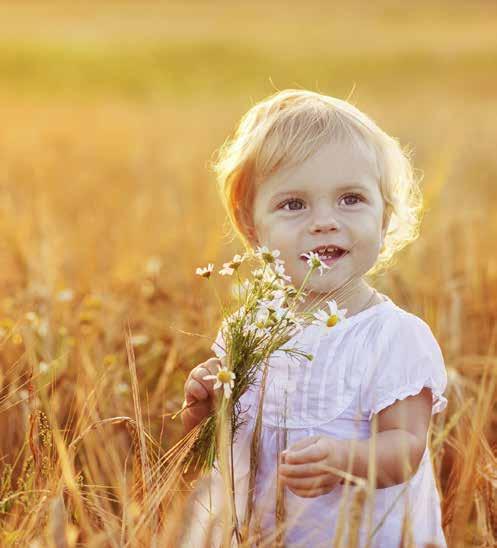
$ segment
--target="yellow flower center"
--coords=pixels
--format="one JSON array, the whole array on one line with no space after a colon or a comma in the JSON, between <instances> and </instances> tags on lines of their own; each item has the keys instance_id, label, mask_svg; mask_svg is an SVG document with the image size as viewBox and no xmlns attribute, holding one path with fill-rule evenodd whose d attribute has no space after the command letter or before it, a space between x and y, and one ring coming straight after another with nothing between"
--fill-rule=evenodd
<instances>
[{"instance_id":1,"label":"yellow flower center","mask_svg":"<svg viewBox=\"0 0 497 548\"><path fill-rule=\"evenodd\" d=\"M327 327L332 327L336 325L339 321L339 319L337 315L330 315L326 323Z\"/></svg>"},{"instance_id":2,"label":"yellow flower center","mask_svg":"<svg viewBox=\"0 0 497 548\"><path fill-rule=\"evenodd\" d=\"M231 380L231 376L230 372L225 370L222 370L218 372L217 377L220 382L224 384L225 383L229 383Z\"/></svg>"}]
</instances>

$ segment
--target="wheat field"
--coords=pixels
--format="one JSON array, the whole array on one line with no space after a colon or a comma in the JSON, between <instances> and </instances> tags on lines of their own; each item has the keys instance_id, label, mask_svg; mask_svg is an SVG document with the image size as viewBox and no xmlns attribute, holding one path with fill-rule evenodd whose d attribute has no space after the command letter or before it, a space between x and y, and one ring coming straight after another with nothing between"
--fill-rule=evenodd
<instances>
[{"instance_id":1,"label":"wheat field","mask_svg":"<svg viewBox=\"0 0 497 548\"><path fill-rule=\"evenodd\" d=\"M497 256L497 157L495 150L497 119L497 5L491 1L347 2L297 2L160 1L46 2L0 2L0 429L0 546L176 546L188 522L185 510L195 477L181 477L174 455L185 449L180 420L170 418L182 405L183 385L190 368L211 356L210 347L222 315L211 284L228 303L232 292L226 281L213 279L207 285L194 272L211 261L218 267L242 249L231 237L208 163L244 113L255 102L281 88L306 88L350 100L414 152L413 163L423 176L425 211L419 240L401 252L394 267L375 281L375 286L402 307L427 320L441 346L448 370L447 411L434 417L431 442L442 501L443 526L450 546L495 546L497 542Z\"/></svg>"}]
</instances>

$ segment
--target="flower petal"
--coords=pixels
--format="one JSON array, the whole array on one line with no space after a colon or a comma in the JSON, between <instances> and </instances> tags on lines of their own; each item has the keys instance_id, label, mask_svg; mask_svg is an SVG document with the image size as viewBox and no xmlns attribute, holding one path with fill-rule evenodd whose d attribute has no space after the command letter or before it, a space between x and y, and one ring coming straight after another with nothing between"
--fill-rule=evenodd
<instances>
[{"instance_id":1,"label":"flower petal","mask_svg":"<svg viewBox=\"0 0 497 548\"><path fill-rule=\"evenodd\" d=\"M335 300L329 300L331 301L327 301L328 307L329 305L330 315L335 315L337 311L337 304Z\"/></svg>"}]
</instances>

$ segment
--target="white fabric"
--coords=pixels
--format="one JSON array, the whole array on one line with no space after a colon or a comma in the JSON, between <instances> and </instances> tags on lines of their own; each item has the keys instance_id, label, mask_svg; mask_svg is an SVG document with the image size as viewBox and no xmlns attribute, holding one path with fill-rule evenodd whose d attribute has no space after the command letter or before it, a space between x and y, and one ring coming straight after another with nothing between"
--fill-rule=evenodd
<instances>
[{"instance_id":1,"label":"white fabric","mask_svg":"<svg viewBox=\"0 0 497 548\"><path fill-rule=\"evenodd\" d=\"M371 420L373 415L394 402L419 393L424 386L431 388L433 401L432 414L444 411L448 401L442 394L448 384L442 352L428 325L420 318L400 308L387 296L384 301L356 314L328 330L312 325L286 343L286 347L299 348L314 355L313 361L291 358L280 350L271 356L263 410L260 459L255 492L255 512L252 522L260 520L263 537L274 531L275 484L278 447L282 450L285 401L286 409L287 447L303 438L314 435L323 435L338 439L368 439L371 434ZM431 542L445 547L446 543L442 529L440 503L429 452L426 446L419 468L410 480L402 484L375 490L374 506L366 508L360 531L360 546L366 546L368 531L372 531L393 505L393 508L372 538L371 548L399 546L405 507L408 506L416 547ZM285 535L286 546L329 546L334 535L341 500L347 506L353 498L357 487L348 485L348 497L344 485L339 485L328 494L314 498L301 498L285 489L286 514L291 523ZM237 509L239 520L243 519L248 485L250 445L258 402L259 386L255 385L241 397L242 408L246 410L246 422L239 430L234 446ZM185 545L201 545L202 511L203 502L197 503L196 532L192 530ZM219 474L214 470L211 475L211 501L222 500ZM219 358L225 354L220 330L211 348Z\"/></svg>"}]
</instances>

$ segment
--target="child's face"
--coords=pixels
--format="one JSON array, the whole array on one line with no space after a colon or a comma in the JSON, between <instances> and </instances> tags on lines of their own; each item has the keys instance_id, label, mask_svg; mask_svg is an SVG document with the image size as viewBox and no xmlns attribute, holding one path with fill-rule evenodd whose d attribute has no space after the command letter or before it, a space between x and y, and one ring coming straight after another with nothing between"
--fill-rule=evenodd
<instances>
[{"instance_id":1,"label":"child's face","mask_svg":"<svg viewBox=\"0 0 497 548\"><path fill-rule=\"evenodd\" d=\"M301 259L301 254L306 253L321 245L335 245L350 251L321 274L315 270L306 284L307 291L322 293L336 290L352 277L357 280L374 265L379 254L387 227L383 225L384 206L373 156L351 144L327 143L301 165L276 173L264 181L257 190L254 201L253 217L256 235L253 245L265 245L271 250L280 249L280 258L285 261L285 269L296 288L300 287L309 268L305 260Z\"/></svg>"}]
</instances>

